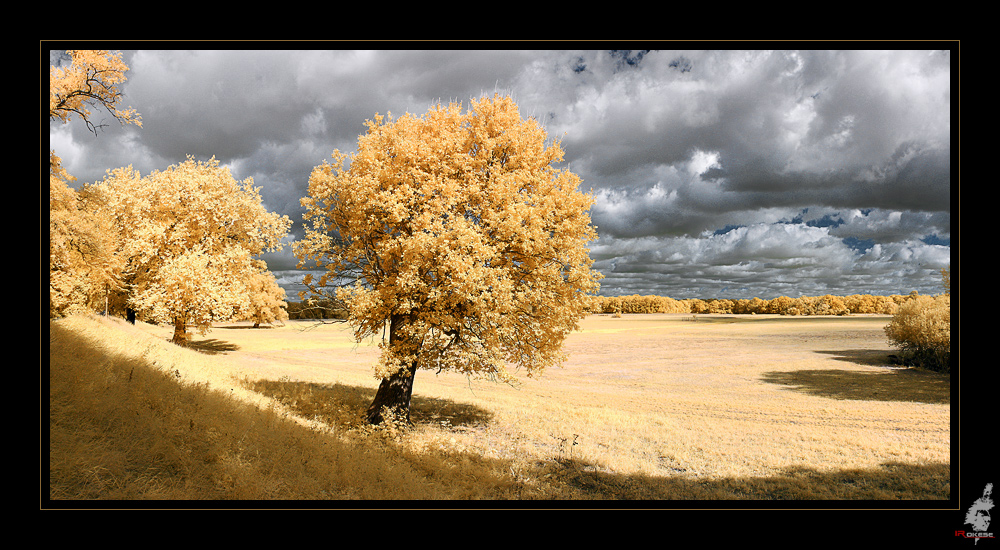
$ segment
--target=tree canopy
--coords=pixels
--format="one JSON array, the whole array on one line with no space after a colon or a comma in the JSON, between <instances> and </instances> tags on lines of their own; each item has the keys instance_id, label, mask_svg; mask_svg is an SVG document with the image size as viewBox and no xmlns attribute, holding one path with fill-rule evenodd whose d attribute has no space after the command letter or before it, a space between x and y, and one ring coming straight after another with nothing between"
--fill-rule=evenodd
<instances>
[{"instance_id":1,"label":"tree canopy","mask_svg":"<svg viewBox=\"0 0 1000 550\"><path fill-rule=\"evenodd\" d=\"M341 285L336 296L349 304L349 321L358 340L390 330L375 374L384 380L368 418L379 423L381 406L407 414L413 374L417 368L447 370L503 381L513 381L508 365L532 375L565 360L560 348L567 334L576 329L601 275L590 269L588 243L597 237L588 212L594 199L579 190L579 176L553 166L564 158L562 149L533 118L522 119L512 98L499 96L475 99L464 113L459 104L438 105L422 116L406 115L397 119L376 115L358 141L358 152L349 156L334 150L333 160L316 167L310 176L308 196L302 199L309 225L305 237L293 246L301 267L319 266L325 269L320 279L304 281L318 294L330 285ZM386 398L394 382L402 387L403 396Z\"/></svg>"},{"instance_id":2,"label":"tree canopy","mask_svg":"<svg viewBox=\"0 0 1000 550\"><path fill-rule=\"evenodd\" d=\"M188 325L204 330L214 321L252 318L255 313L252 298L269 286L260 281L267 266L253 257L266 251L279 250L290 225L288 217L266 211L251 177L239 182L214 158L202 163L190 157L187 161L142 177L131 166L110 171L104 181L83 190L91 209L111 221L111 233L117 237L117 253L125 262L120 276L127 293L127 305L149 320L174 324L174 341L182 342Z\"/></svg>"}]
</instances>

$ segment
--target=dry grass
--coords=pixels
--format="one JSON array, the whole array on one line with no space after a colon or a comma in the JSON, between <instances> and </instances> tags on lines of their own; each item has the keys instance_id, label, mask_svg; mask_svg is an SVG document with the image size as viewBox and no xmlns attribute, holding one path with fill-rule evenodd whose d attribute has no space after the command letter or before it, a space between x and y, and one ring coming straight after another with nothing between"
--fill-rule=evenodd
<instances>
[{"instance_id":1,"label":"dry grass","mask_svg":"<svg viewBox=\"0 0 1000 550\"><path fill-rule=\"evenodd\" d=\"M239 325L219 326L188 350L168 344L170 329L109 319L75 317L50 323L50 497L56 499L168 498L181 499L429 499L830 500L934 500L950 498L950 388L948 375L886 366L889 349L883 331L889 316L856 316L831 318L662 314L588 317L568 341L569 363L514 387L424 371L417 374L411 430L365 428L360 418L378 386L370 368L379 350L371 343L354 344L345 325L292 321L281 327L252 329Z\"/></svg>"}]
</instances>

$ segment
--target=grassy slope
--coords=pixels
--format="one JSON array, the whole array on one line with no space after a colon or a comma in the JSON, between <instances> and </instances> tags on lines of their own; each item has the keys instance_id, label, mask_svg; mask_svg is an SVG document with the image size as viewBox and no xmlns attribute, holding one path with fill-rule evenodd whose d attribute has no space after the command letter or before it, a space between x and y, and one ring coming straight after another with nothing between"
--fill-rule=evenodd
<instances>
[{"instance_id":1,"label":"grassy slope","mask_svg":"<svg viewBox=\"0 0 1000 550\"><path fill-rule=\"evenodd\" d=\"M417 429L404 434L367 430L357 422L375 387L366 364L376 351L371 346L354 346L341 328L213 331L220 337L198 341L199 351L172 346L156 327L97 317L75 317L50 323L50 497L54 499L634 499L948 499L949 491L947 390L940 377L887 375L874 364L875 351L854 348L862 331L870 341L872 328L837 332L836 320L801 320L795 326L759 319L748 325L722 317L704 317L691 324L674 315L620 318L593 317L567 344L572 364L516 388L474 384L458 377L420 375L413 407ZM733 355L734 343L746 349ZM792 362L796 368L774 368Z\"/></svg>"},{"instance_id":2,"label":"grassy slope","mask_svg":"<svg viewBox=\"0 0 1000 550\"><path fill-rule=\"evenodd\" d=\"M346 442L317 427L297 422L265 399L255 398L225 376L209 374L213 369L222 370L221 358L177 347L116 319L74 317L50 324L50 419L49 494L52 499L313 499L449 498L450 492L377 445L360 446Z\"/></svg>"}]
</instances>

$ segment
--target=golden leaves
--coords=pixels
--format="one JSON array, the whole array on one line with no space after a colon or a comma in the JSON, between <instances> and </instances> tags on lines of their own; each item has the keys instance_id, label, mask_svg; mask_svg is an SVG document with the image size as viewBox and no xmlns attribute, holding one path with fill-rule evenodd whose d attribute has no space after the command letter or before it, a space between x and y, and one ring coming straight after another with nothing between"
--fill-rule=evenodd
<instances>
[{"instance_id":1,"label":"golden leaves","mask_svg":"<svg viewBox=\"0 0 1000 550\"><path fill-rule=\"evenodd\" d=\"M96 128L90 121L90 112L87 106L94 103L101 104L116 118L122 123L132 123L141 127L141 118L135 109L119 107L121 94L117 86L126 80L125 74L129 69L121 60L121 53L104 50L69 50L71 64L65 67L50 67L50 118L68 121L73 114L80 116L91 129Z\"/></svg>"},{"instance_id":2,"label":"golden leaves","mask_svg":"<svg viewBox=\"0 0 1000 550\"><path fill-rule=\"evenodd\" d=\"M913 294L902 302L898 310L884 330L889 342L900 349L927 368L946 371L950 369L950 293L936 296L925 296Z\"/></svg>"},{"instance_id":3,"label":"golden leaves","mask_svg":"<svg viewBox=\"0 0 1000 550\"><path fill-rule=\"evenodd\" d=\"M253 187L251 178L236 182L229 170L213 158L203 163L189 156L186 161L142 177L131 166L110 171L102 182L85 188L92 199L91 208L113 224L118 256L127 260L120 275L130 286L129 305L151 321L172 323L177 317L202 329L214 321L238 318L279 319L284 296L262 262L253 258L262 252L281 248L281 240L290 227L290 219L264 210L258 188Z\"/></svg>"},{"instance_id":4,"label":"golden leaves","mask_svg":"<svg viewBox=\"0 0 1000 550\"><path fill-rule=\"evenodd\" d=\"M376 115L358 141L358 152L348 157L335 150L334 164L324 163L311 173L308 196L301 201L312 226L294 248L302 268L309 259L326 266L332 277L350 269L358 274L356 285L340 290L337 296L350 303L351 321L358 338L380 333L386 321L395 315L406 315L409 336L386 348L380 372L414 359L424 368L443 368L507 379L507 363L515 363L531 372L562 361L558 349L585 309L587 295L596 292L599 274L591 270L587 243L597 237L587 213L593 199L578 190L580 179L574 174L550 166L563 158L558 143L546 144L545 132L533 119L522 120L511 98L497 96L474 101L466 114L455 103L434 108L422 116L406 115L395 120Z\"/></svg>"},{"instance_id":5,"label":"golden leaves","mask_svg":"<svg viewBox=\"0 0 1000 550\"><path fill-rule=\"evenodd\" d=\"M50 256L49 286L50 316L60 316L76 311L99 307L97 303L108 291L119 287L119 282L116 274L123 262L114 253L116 241L113 236L113 224L109 219L85 208L88 198L87 192L78 192L68 186L67 182L73 179L62 169L60 159L51 152L50 158L49 216L50 232L49 250Z\"/></svg>"}]
</instances>

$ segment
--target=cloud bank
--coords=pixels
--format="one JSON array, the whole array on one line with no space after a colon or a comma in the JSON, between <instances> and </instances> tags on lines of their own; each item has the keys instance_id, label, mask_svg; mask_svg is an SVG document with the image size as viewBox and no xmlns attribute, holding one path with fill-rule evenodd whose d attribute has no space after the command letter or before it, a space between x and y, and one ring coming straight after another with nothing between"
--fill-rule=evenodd
<instances>
[{"instance_id":1,"label":"cloud bank","mask_svg":"<svg viewBox=\"0 0 1000 550\"><path fill-rule=\"evenodd\" d=\"M335 149L352 152L365 121L377 114L423 113L434 104L500 92L512 95L525 116L534 116L566 150L565 167L580 175L596 199L590 214L601 238L590 245L596 268L605 274L601 294L658 294L674 297L772 298L781 295L935 293L942 291L939 270L951 264L951 52L946 50L832 51L655 50L648 51L380 50L145 50L124 52L129 68L124 101L141 112L143 128L110 126L96 136L79 124L50 124L50 144L80 182L100 181L106 170L131 164L143 174L183 161L186 155L219 158L240 179L252 176L268 208L300 221L309 172ZM264 258L291 295L301 277L288 248Z\"/></svg>"}]
</instances>

